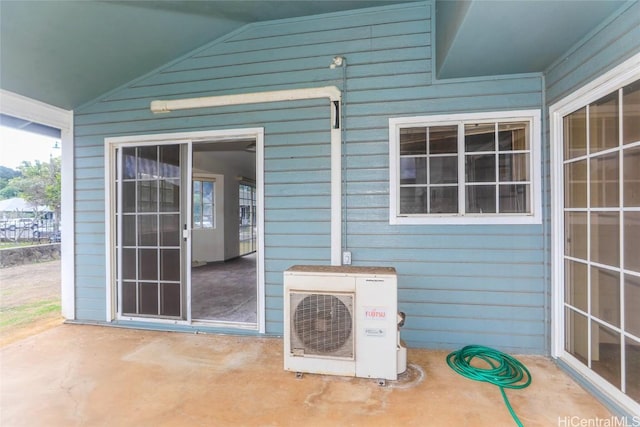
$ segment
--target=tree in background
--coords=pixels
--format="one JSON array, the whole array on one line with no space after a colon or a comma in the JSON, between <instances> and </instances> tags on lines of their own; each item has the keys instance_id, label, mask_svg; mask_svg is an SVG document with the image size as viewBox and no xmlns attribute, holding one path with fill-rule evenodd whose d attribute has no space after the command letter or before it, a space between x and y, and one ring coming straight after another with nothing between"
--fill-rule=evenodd
<instances>
[{"instance_id":1,"label":"tree in background","mask_svg":"<svg viewBox=\"0 0 640 427\"><path fill-rule=\"evenodd\" d=\"M9 180L8 185L19 191L17 196L23 198L33 206L35 211L40 206L47 205L56 215L59 219L61 202L61 158L57 157L51 159L50 163L44 162L37 160L33 163L24 160L18 168L20 175Z\"/></svg>"},{"instance_id":2,"label":"tree in background","mask_svg":"<svg viewBox=\"0 0 640 427\"><path fill-rule=\"evenodd\" d=\"M9 186L9 181L14 178L20 176L20 172L10 168L4 166L0 166L0 200L18 197L19 191L18 189L10 185Z\"/></svg>"}]
</instances>

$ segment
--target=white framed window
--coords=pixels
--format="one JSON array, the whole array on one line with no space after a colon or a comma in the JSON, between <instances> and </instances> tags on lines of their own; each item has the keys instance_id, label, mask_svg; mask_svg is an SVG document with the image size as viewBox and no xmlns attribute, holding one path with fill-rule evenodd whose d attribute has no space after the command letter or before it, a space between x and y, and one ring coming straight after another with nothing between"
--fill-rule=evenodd
<instances>
[{"instance_id":1,"label":"white framed window","mask_svg":"<svg viewBox=\"0 0 640 427\"><path fill-rule=\"evenodd\" d=\"M193 208L193 229L212 229L216 228L215 207L215 179L193 179L193 194L192 198Z\"/></svg>"},{"instance_id":2,"label":"white framed window","mask_svg":"<svg viewBox=\"0 0 640 427\"><path fill-rule=\"evenodd\" d=\"M390 224L541 224L541 202L540 151L541 147L540 110L519 110L515 111L440 115L389 119L390 163Z\"/></svg>"}]
</instances>

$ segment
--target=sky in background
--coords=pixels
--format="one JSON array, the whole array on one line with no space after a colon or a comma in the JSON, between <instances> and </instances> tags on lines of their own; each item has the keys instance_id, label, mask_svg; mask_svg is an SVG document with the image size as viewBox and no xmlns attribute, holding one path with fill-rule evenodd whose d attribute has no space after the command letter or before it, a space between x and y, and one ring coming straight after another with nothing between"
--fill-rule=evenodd
<instances>
[{"instance_id":1,"label":"sky in background","mask_svg":"<svg viewBox=\"0 0 640 427\"><path fill-rule=\"evenodd\" d=\"M24 161L31 161L32 163L36 160L43 162L49 162L50 157L58 157L61 155L60 140L55 138L40 135L11 128L0 126L0 165L14 169ZM58 148L54 148L57 142Z\"/></svg>"}]
</instances>

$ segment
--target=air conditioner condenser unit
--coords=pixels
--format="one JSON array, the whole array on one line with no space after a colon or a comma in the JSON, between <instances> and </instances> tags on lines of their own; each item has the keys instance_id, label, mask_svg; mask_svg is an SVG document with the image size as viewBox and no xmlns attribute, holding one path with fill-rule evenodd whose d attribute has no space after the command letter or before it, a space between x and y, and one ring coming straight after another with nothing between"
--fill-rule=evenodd
<instances>
[{"instance_id":1,"label":"air conditioner condenser unit","mask_svg":"<svg viewBox=\"0 0 640 427\"><path fill-rule=\"evenodd\" d=\"M397 276L394 268L381 267L325 266L293 266L284 272L284 369L298 373L309 373L339 375L390 380L397 380L398 374L406 371L406 348L401 344L399 330L399 318L397 310Z\"/></svg>"}]
</instances>

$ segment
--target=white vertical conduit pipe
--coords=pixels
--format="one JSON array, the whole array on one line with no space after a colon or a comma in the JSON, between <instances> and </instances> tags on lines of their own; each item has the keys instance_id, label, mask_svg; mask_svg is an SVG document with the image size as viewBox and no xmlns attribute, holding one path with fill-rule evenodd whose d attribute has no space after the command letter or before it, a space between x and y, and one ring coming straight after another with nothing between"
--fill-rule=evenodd
<instances>
[{"instance_id":1,"label":"white vertical conduit pipe","mask_svg":"<svg viewBox=\"0 0 640 427\"><path fill-rule=\"evenodd\" d=\"M331 258L331 265L341 265L341 243L342 203L341 184L342 178L341 167L341 159L342 141L341 130L342 124L340 120L341 91L336 86L326 86L324 87L297 89L240 94L170 100L155 100L151 102L150 108L153 113L166 113L177 110L261 103L291 101L324 98L328 98L330 102L331 118Z\"/></svg>"}]
</instances>

